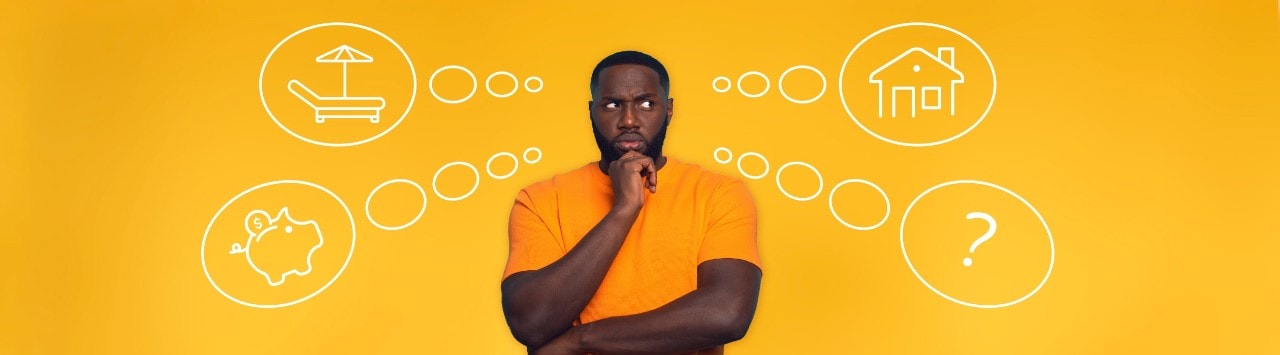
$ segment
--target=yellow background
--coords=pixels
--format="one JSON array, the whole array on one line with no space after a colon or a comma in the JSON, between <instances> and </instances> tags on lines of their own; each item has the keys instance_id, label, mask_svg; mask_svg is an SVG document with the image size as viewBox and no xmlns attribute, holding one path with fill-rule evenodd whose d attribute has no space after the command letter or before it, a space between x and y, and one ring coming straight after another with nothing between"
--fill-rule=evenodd
<instances>
[{"instance_id":1,"label":"yellow background","mask_svg":"<svg viewBox=\"0 0 1280 355\"><path fill-rule=\"evenodd\" d=\"M785 198L770 178L749 181L759 206L761 248L766 268L759 310L746 338L727 347L734 354L855 353L1280 353L1279 261L1280 149L1274 145L1280 130L1280 12L1275 1L990 2L910 1L883 3L793 1L716 5L690 1L553 4L474 2L339 2L223 3L6 1L0 8L0 226L0 353L239 353L520 353L505 326L499 304L498 279L506 257L506 214L517 189L595 158L585 106L590 68L616 49L640 49L658 56L671 70L676 108L667 153L738 177L736 169L712 161L714 147L759 151L774 163L802 159L819 167L828 184L857 176L883 186L894 207L885 227L861 233L835 223L822 198L804 203ZM912 276L898 248L897 228L905 205L925 188L953 179L979 179L1008 187L1033 203L1052 227L1058 253L1054 273L1038 294L1012 307L985 310L961 306L935 295ZM988 119L961 139L937 147L904 149L863 133L844 113L833 86L842 60L855 43L877 29L911 20L939 23L964 32L983 46L996 66L1000 89ZM328 148L295 140L269 120L260 103L255 83L265 54L285 36L310 24L343 20L374 27L401 43L419 70L418 102L401 125L377 141L354 147ZM249 308L222 297L205 278L199 261L201 236L217 208L244 189L275 179L304 179L327 187L343 198L355 214L359 238L350 266L330 288L306 302L280 309ZM539 146L546 156L504 181L482 176L477 193L462 202L442 201L429 191L426 215L409 229L391 232L373 228L359 207L374 185L396 177L427 183L437 168L456 159L481 165L491 154ZM772 78L798 63L821 69L832 85L821 99L805 106L786 102L774 89L759 99L710 91L711 78L758 69ZM544 78L544 90L500 99L480 91L464 104L447 105L431 98L424 85L431 69L462 64L482 77L498 70ZM388 221L407 220L420 202L413 190L400 186L373 201ZM838 207L856 221L874 220L883 202L852 193ZM465 190L470 177L461 174L441 181L442 189ZM795 96L804 96L807 76L796 76ZM798 177L787 187L813 191Z\"/></svg>"}]
</instances>

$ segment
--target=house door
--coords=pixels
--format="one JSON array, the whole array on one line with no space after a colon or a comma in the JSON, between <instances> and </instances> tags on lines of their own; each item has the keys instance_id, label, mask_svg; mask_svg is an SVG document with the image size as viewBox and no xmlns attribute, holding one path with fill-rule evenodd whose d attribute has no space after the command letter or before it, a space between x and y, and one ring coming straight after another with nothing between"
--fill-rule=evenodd
<instances>
[{"instance_id":1,"label":"house door","mask_svg":"<svg viewBox=\"0 0 1280 355\"><path fill-rule=\"evenodd\" d=\"M915 87L907 86L894 86L891 90L891 117L897 117L897 112L900 107L910 107L911 117L916 117L916 92Z\"/></svg>"}]
</instances>

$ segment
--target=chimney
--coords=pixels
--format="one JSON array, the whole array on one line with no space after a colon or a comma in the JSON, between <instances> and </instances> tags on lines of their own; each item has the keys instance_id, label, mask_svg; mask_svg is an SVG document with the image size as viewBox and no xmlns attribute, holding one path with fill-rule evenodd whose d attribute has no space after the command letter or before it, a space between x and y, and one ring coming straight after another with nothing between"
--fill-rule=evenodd
<instances>
[{"instance_id":1,"label":"chimney","mask_svg":"<svg viewBox=\"0 0 1280 355\"><path fill-rule=\"evenodd\" d=\"M953 68L955 67L954 58L954 47L939 47L937 57L949 66Z\"/></svg>"}]
</instances>

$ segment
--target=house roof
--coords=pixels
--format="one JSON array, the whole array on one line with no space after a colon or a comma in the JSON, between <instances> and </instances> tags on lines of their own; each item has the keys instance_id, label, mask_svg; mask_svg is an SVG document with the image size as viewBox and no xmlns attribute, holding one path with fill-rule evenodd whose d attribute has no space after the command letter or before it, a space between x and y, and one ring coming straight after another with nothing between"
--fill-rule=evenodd
<instances>
[{"instance_id":1,"label":"house roof","mask_svg":"<svg viewBox=\"0 0 1280 355\"><path fill-rule=\"evenodd\" d=\"M957 75L960 79L952 80L954 82L964 82L964 74L957 70L952 66L944 62L938 57L927 50L919 47L914 47L907 50L870 73L869 77L869 81L873 83L878 83L882 81L876 78L876 76L885 69L892 66L910 54L918 52L929 58L933 61Z\"/></svg>"}]
</instances>

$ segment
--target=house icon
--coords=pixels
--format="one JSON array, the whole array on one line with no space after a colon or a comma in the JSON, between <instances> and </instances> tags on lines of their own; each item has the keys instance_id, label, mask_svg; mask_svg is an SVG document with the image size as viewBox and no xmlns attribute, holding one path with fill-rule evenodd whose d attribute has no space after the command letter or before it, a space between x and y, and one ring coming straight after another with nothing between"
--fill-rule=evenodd
<instances>
[{"instance_id":1,"label":"house icon","mask_svg":"<svg viewBox=\"0 0 1280 355\"><path fill-rule=\"evenodd\" d=\"M949 108L950 115L955 116L955 85L964 82L964 75L954 67L954 47L939 47L936 55L918 46L907 50L870 73L869 83L878 85L878 116L884 118L886 97L889 99L890 117L896 117L900 102L905 106L909 101L911 117L916 117L917 110L941 110L944 106ZM944 102L943 97L949 98Z\"/></svg>"}]
</instances>

